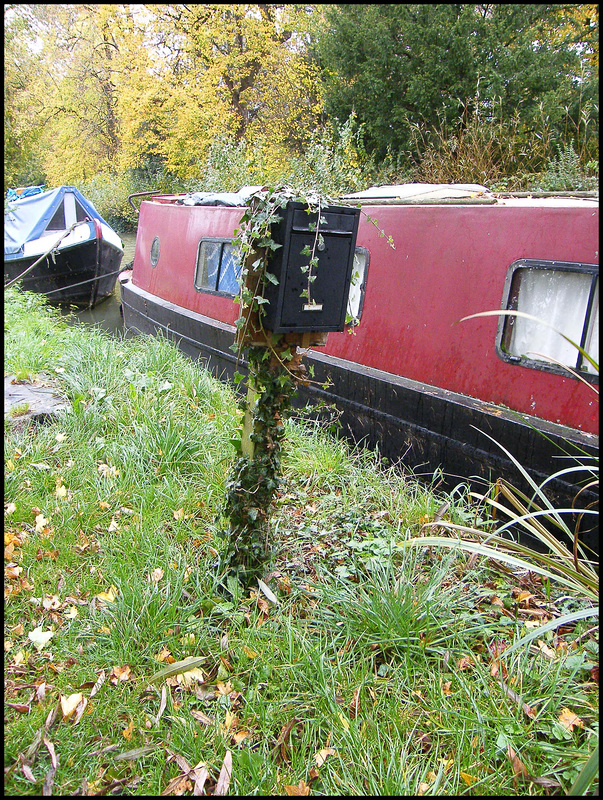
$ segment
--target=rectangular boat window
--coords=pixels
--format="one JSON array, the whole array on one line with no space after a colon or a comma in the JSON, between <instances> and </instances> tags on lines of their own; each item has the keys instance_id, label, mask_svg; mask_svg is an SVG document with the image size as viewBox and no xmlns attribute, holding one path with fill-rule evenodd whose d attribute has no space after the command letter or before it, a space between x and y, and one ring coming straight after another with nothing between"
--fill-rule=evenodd
<instances>
[{"instance_id":1,"label":"rectangular boat window","mask_svg":"<svg viewBox=\"0 0 603 800\"><path fill-rule=\"evenodd\" d=\"M237 294L239 289L238 280L240 272L240 264L236 256L231 242L227 240L203 239L199 245L194 285L196 290L203 291L216 292L233 296Z\"/></svg>"},{"instance_id":2,"label":"rectangular boat window","mask_svg":"<svg viewBox=\"0 0 603 800\"><path fill-rule=\"evenodd\" d=\"M351 325L357 325L360 320L366 284L369 255L368 250L363 247L356 247L354 255L352 275L352 282L348 298L348 302L346 314L346 321Z\"/></svg>"},{"instance_id":3,"label":"rectangular boat window","mask_svg":"<svg viewBox=\"0 0 603 800\"><path fill-rule=\"evenodd\" d=\"M597 376L597 371L567 339L579 345L598 363L598 265L563 262L520 260L511 265L507 276L504 307L532 315L542 322L520 317L503 317L499 325L498 346L499 355L506 360L527 366L568 374L560 365L566 365L574 370Z\"/></svg>"}]
</instances>

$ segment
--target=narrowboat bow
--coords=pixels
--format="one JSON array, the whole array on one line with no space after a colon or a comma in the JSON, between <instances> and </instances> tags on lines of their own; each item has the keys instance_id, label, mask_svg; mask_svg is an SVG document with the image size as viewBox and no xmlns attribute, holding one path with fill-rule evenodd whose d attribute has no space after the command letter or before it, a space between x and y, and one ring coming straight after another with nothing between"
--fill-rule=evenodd
<instances>
[{"instance_id":1,"label":"narrowboat bow","mask_svg":"<svg viewBox=\"0 0 603 800\"><path fill-rule=\"evenodd\" d=\"M481 486L502 476L521 486L521 475L502 448L508 450L539 482L580 460L590 464L598 455L598 370L556 330L577 343L598 362L598 199L581 197L500 197L477 185L410 185L374 188L345 198L348 203L362 205L353 266L357 279L350 294L348 314L360 323L341 333L330 333L325 347L307 351L316 382L300 391L301 402L322 400L339 408L343 433L429 480L437 472L447 489L461 482ZM120 278L125 328L142 333L162 332L224 379L232 379L238 366L232 349L239 306L232 301L238 290L238 264L231 242L251 191L231 194L157 195L141 202L133 269ZM547 484L552 500L568 508L579 488L570 478L561 477ZM463 318L495 309L521 310L548 324L511 316ZM580 499L591 503L599 497L591 489Z\"/></svg>"},{"instance_id":2,"label":"narrowboat bow","mask_svg":"<svg viewBox=\"0 0 603 800\"><path fill-rule=\"evenodd\" d=\"M123 253L123 245L119 236L102 218L91 203L73 186L62 186L52 190L43 191L43 187L28 187L18 190L8 190L5 208L4 269L5 285L20 282L23 289L44 294L52 304L70 304L91 308L110 295L115 287Z\"/></svg>"}]
</instances>

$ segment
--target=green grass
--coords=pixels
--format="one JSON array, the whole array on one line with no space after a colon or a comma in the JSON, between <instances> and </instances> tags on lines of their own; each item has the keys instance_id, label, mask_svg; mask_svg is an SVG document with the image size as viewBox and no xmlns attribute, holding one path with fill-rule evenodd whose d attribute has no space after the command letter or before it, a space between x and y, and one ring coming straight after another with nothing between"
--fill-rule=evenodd
<instances>
[{"instance_id":1,"label":"green grass","mask_svg":"<svg viewBox=\"0 0 603 800\"><path fill-rule=\"evenodd\" d=\"M240 419L234 394L159 338L123 340L67 323L38 299L12 290L5 293L5 372L53 376L74 409L43 425L12 419L5 423L5 702L5 792L10 795L41 795L45 779L55 795L110 792L157 796L190 767L204 763L210 773L204 791L213 794L227 750L232 754L231 795L265 795L307 791L316 795L542 795L567 792L592 753L598 733L598 687L593 678L598 655L598 631L588 619L560 631L551 631L497 663L498 652L552 616L590 605L585 597L562 595L533 574L500 570L495 563L453 551L406 546L448 499L447 521L455 525L482 524L483 509L471 507L466 496L442 497L380 462L374 454L350 449L313 422L289 421L282 483L272 519L273 553L264 578L279 602L226 583L221 566L222 539L218 519ZM61 699L79 693L88 701L79 718L64 719L60 709L44 740L36 737ZM149 682L162 669L189 656L201 659L196 680L181 674ZM37 628L54 634L39 651L27 635ZM179 788L192 795L194 773ZM571 731L563 722L570 711L577 719ZM59 760L54 774L51 747Z\"/></svg>"}]
</instances>

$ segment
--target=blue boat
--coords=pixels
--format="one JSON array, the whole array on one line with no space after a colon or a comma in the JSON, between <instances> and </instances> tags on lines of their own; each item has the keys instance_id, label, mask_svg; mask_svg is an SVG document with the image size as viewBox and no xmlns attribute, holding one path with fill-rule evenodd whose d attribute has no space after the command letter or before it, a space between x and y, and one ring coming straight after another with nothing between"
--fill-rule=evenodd
<instances>
[{"instance_id":1,"label":"blue boat","mask_svg":"<svg viewBox=\"0 0 603 800\"><path fill-rule=\"evenodd\" d=\"M52 304L92 308L113 293L123 254L123 244L119 236L100 215L90 201L75 187L66 185L45 192L43 185L8 190L5 205L4 252L4 286L19 283L22 289L44 294Z\"/></svg>"}]
</instances>

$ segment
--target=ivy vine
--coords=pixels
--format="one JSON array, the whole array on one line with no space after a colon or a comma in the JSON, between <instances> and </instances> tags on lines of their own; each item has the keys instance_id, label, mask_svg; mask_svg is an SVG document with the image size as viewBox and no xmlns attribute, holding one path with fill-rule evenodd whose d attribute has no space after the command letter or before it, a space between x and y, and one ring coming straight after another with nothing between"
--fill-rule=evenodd
<instances>
[{"instance_id":1,"label":"ivy vine","mask_svg":"<svg viewBox=\"0 0 603 800\"><path fill-rule=\"evenodd\" d=\"M256 400L251 404L249 398L244 405L250 429L242 433L241 452L227 480L223 515L228 521L228 530L223 531L228 540L225 560L229 573L246 586L261 578L271 551L269 519L272 502L280 484L281 456L286 420L291 411L292 399L300 383L309 383L299 346L302 342L302 333L274 334L264 329L262 320L265 315L265 290L268 283L278 285L278 278L269 270L271 255L282 245L273 238L275 227L281 220L280 212L290 201L301 202L309 214L316 214L316 221L308 226L315 233L312 246L307 245L301 253L309 258L302 271L306 276L306 287L300 295L313 304L312 289L318 264L317 251L324 245L320 227L324 222L321 213L322 209L339 201L312 193L300 193L286 186L256 192L242 217L233 244L237 248L242 266L239 298L241 312L236 324L237 334L233 349L240 359L245 351L249 368L248 387ZM234 379L239 383L244 377L237 372ZM250 439L243 448L245 435Z\"/></svg>"},{"instance_id":2,"label":"ivy vine","mask_svg":"<svg viewBox=\"0 0 603 800\"><path fill-rule=\"evenodd\" d=\"M261 577L271 551L269 521L271 504L280 483L281 455L286 419L291 411L292 398L300 382L308 382L298 345L300 334L273 334L263 328L262 320L266 301L264 294L267 283L278 284L278 279L269 269L271 254L282 245L273 239L274 228L281 220L280 211L291 201L303 202L309 214L318 213L313 246L302 252L309 257L303 270L307 277L307 287L302 294L311 302L311 289L318 262L316 250L322 243L320 210L332 201L314 194L302 195L287 186L265 190L255 195L243 215L233 243L238 250L242 265L240 295L241 311L237 324L237 337L233 348L240 358L245 351L249 369L248 385L255 393L255 401L250 409L248 400L246 410L251 419L250 439L253 455L241 453L227 480L224 515L228 520L226 562L230 573L246 586ZM240 382L242 376L238 373L234 378Z\"/></svg>"}]
</instances>

